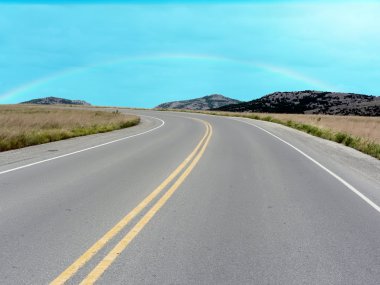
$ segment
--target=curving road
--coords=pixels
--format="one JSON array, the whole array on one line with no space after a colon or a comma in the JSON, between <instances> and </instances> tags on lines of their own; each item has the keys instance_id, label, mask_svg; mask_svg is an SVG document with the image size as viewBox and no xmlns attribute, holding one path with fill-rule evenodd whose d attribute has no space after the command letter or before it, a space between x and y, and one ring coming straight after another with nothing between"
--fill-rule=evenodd
<instances>
[{"instance_id":1,"label":"curving road","mask_svg":"<svg viewBox=\"0 0 380 285\"><path fill-rule=\"evenodd\" d=\"M183 113L127 110L142 116L142 125L110 133L72 139L0 154L0 284L186 284L380 284L380 161L337 144L319 139L300 132L267 122Z\"/></svg>"}]
</instances>

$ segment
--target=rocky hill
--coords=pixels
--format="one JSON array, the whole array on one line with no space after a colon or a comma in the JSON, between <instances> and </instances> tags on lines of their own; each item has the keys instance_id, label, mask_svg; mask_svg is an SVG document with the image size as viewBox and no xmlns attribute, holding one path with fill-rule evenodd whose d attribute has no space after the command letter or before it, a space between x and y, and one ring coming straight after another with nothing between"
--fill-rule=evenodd
<instances>
[{"instance_id":1,"label":"rocky hill","mask_svg":"<svg viewBox=\"0 0 380 285\"><path fill-rule=\"evenodd\" d=\"M359 94L349 93L323 92L319 91L304 90L306 91L288 92L276 92L255 100L238 104L219 107L218 110L236 112L254 112L277 113L321 114L344 115L380 116L380 97Z\"/></svg>"},{"instance_id":2,"label":"rocky hill","mask_svg":"<svg viewBox=\"0 0 380 285\"><path fill-rule=\"evenodd\" d=\"M200 110L205 110L218 108L226 105L230 105L234 104L241 103L241 101L229 98L218 94L214 94L200 98L192 99L193 100L175 101L161 104L155 108L164 109L179 109Z\"/></svg>"},{"instance_id":3,"label":"rocky hill","mask_svg":"<svg viewBox=\"0 0 380 285\"><path fill-rule=\"evenodd\" d=\"M32 104L51 105L58 104L77 105L84 105L88 106L92 105L86 102L87 101L79 100L71 100L62 98L52 97L47 97L45 98L41 98L35 99L28 101L20 103L21 104Z\"/></svg>"}]
</instances>

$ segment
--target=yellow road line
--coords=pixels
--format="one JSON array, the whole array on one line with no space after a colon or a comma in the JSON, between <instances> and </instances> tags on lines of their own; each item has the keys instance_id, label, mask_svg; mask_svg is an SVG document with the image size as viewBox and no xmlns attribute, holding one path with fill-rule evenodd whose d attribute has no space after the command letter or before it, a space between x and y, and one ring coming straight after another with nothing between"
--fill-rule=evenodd
<instances>
[{"instance_id":1,"label":"yellow road line","mask_svg":"<svg viewBox=\"0 0 380 285\"><path fill-rule=\"evenodd\" d=\"M206 131L204 135L201 140L193 151L163 182L130 212L124 217L110 230L94 244L82 255L67 268L57 277L49 285L60 285L65 283L69 279L81 268L100 250L116 235L135 217L156 197L160 194L165 187L180 173L193 158L201 147L204 142L209 134L210 130L209 124L202 120L200 120L206 127Z\"/></svg>"},{"instance_id":2,"label":"yellow road line","mask_svg":"<svg viewBox=\"0 0 380 285\"><path fill-rule=\"evenodd\" d=\"M188 167L182 174L178 179L170 188L157 202L140 220L123 238L104 258L87 276L79 285L83 285L94 284L107 269L115 260L125 249L130 243L149 222L160 209L169 199L184 181L194 168L200 159L203 155L209 143L210 139L212 135L212 128L210 124L210 132L208 136L206 141L201 150Z\"/></svg>"}]
</instances>

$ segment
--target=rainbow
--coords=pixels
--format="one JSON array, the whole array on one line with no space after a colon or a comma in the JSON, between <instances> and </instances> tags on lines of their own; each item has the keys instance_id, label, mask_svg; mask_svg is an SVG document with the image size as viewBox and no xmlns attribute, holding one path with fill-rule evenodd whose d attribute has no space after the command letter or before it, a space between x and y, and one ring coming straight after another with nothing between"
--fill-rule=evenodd
<instances>
[{"instance_id":1,"label":"rainbow","mask_svg":"<svg viewBox=\"0 0 380 285\"><path fill-rule=\"evenodd\" d=\"M315 78L300 73L288 68L273 65L257 61L243 60L235 58L220 56L197 54L153 54L155 55L133 56L124 56L101 62L82 66L68 68L25 83L7 91L0 95L0 100L8 99L14 96L35 90L49 83L71 76L82 73L94 68L110 66L126 62L145 61L172 60L195 60L223 62L227 62L255 68L258 68L271 73L281 75L300 82L306 83L316 88L323 90L331 90L335 88Z\"/></svg>"}]
</instances>

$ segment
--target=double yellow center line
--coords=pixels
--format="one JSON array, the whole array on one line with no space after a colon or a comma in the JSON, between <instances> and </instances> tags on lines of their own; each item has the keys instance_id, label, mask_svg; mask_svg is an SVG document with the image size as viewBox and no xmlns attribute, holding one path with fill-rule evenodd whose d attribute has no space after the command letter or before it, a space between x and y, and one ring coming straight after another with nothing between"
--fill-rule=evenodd
<instances>
[{"instance_id":1,"label":"double yellow center line","mask_svg":"<svg viewBox=\"0 0 380 285\"><path fill-rule=\"evenodd\" d=\"M110 230L75 261L64 271L49 284L53 285L64 284L72 277L106 245L112 239L123 229L143 210L179 175L179 177L165 193L134 226L117 244L97 265L83 280L80 284L91 284L95 283L120 254L149 222L160 209L169 199L184 181L194 168L204 153L209 143L212 133L212 126L207 122L199 119L195 119L200 121L205 125L206 129L205 133L201 140L193 151L164 181L129 213L124 217Z\"/></svg>"}]
</instances>

